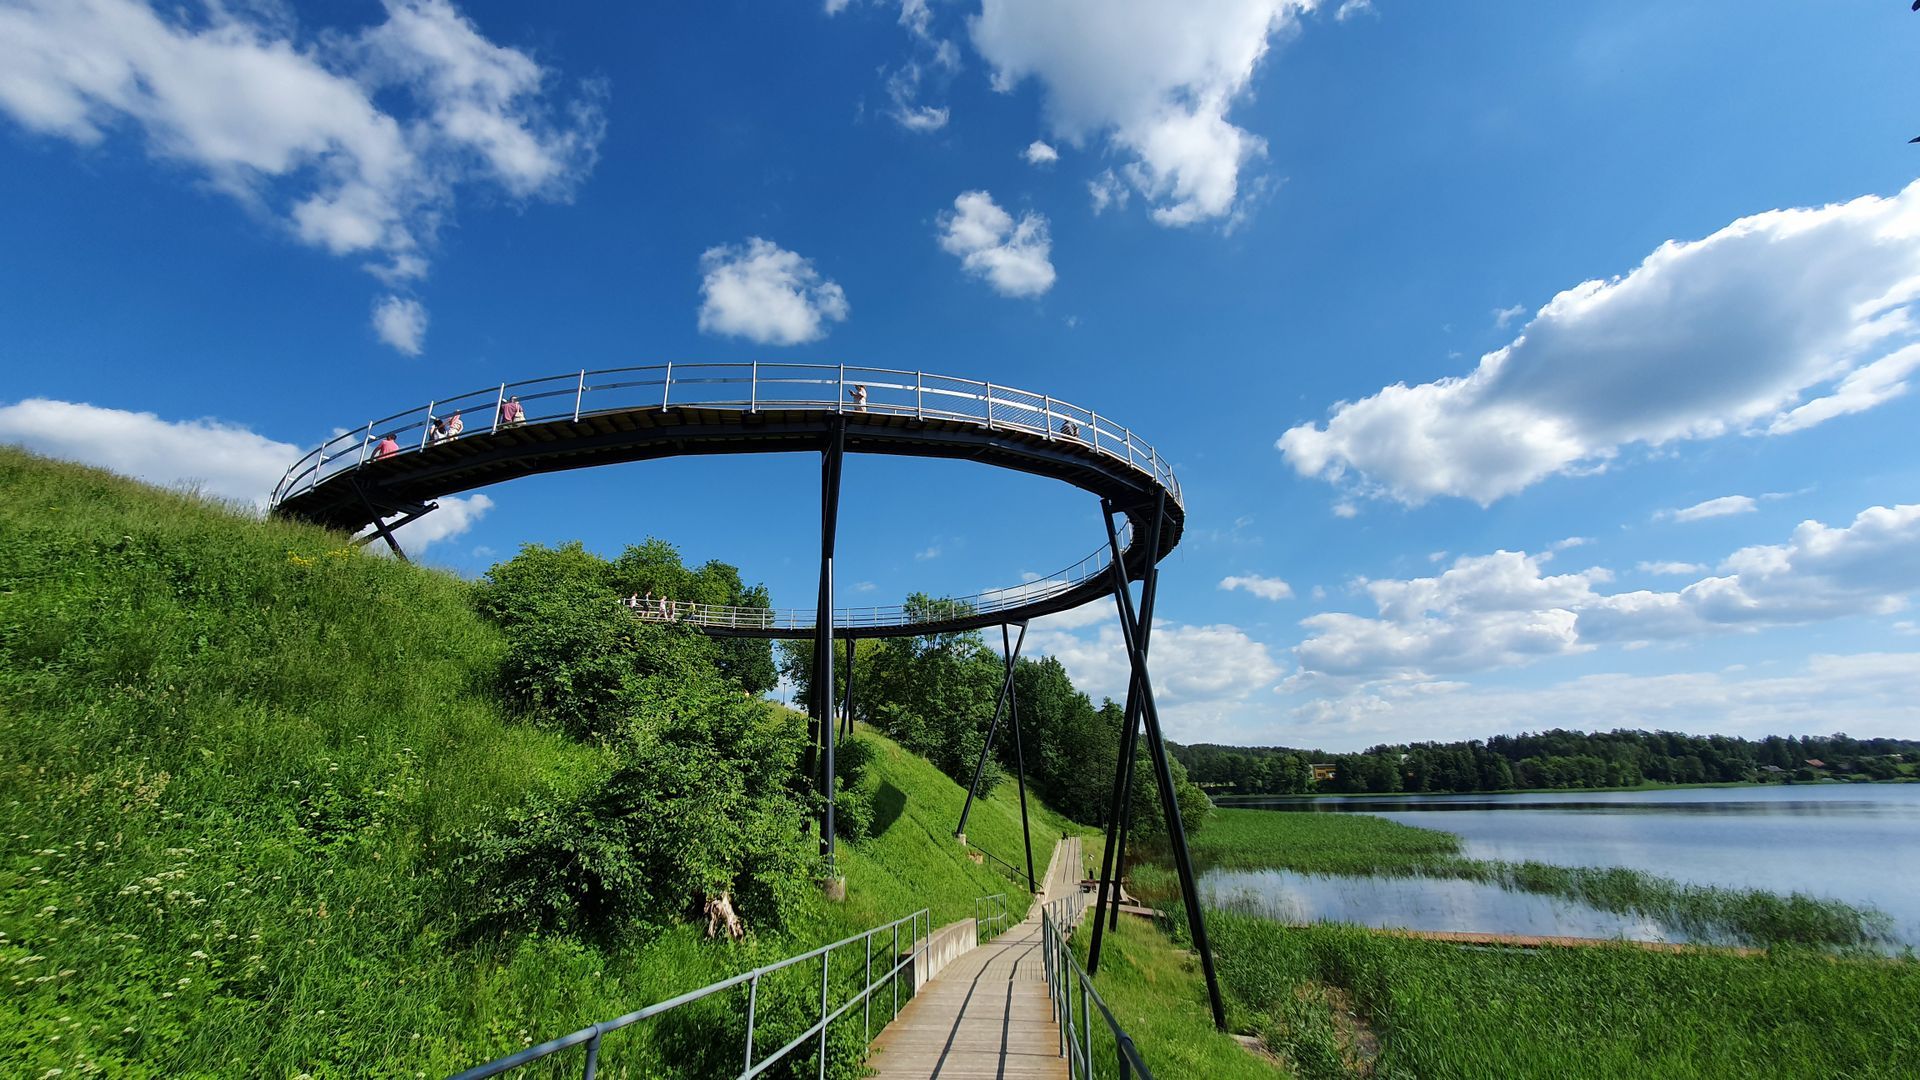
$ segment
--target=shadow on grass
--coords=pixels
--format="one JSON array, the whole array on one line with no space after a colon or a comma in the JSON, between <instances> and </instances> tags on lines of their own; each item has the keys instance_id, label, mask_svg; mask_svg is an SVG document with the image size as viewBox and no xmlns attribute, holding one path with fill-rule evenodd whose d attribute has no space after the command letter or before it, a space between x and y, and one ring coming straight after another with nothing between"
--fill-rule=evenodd
<instances>
[{"instance_id":1,"label":"shadow on grass","mask_svg":"<svg viewBox=\"0 0 1920 1080\"><path fill-rule=\"evenodd\" d=\"M875 792L873 800L874 818L871 835L876 836L883 835L903 814L907 799L906 794L892 783L883 781Z\"/></svg>"}]
</instances>

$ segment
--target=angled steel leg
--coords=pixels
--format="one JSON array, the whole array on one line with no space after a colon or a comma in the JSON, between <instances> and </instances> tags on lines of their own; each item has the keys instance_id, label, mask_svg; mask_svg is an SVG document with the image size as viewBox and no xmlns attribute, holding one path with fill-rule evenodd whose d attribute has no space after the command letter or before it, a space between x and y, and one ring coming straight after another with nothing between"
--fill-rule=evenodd
<instances>
[{"instance_id":1,"label":"angled steel leg","mask_svg":"<svg viewBox=\"0 0 1920 1080\"><path fill-rule=\"evenodd\" d=\"M1001 714L1012 688L1013 662L1018 658L1027 630L1026 624L1022 622L1019 634L1008 657L1006 672L986 739L972 780L969 786L962 813L955 831L956 838L963 838L967 820L993 744Z\"/></svg>"},{"instance_id":2,"label":"angled steel leg","mask_svg":"<svg viewBox=\"0 0 1920 1080\"><path fill-rule=\"evenodd\" d=\"M1216 1028L1226 1031L1226 1019L1182 821L1150 678L1141 646L1141 635L1112 518L1111 503L1101 501L1114 565L1116 602L1124 641L1139 695L1144 731L1157 779L1169 837L1196 951L1199 953Z\"/></svg>"},{"instance_id":3,"label":"angled steel leg","mask_svg":"<svg viewBox=\"0 0 1920 1080\"><path fill-rule=\"evenodd\" d=\"M1131 790L1139 724L1138 684L1130 678L1121 736L1116 763L1116 778L1107 821L1107 833L1094 909L1094 926L1087 968L1089 975L1097 974L1103 938L1109 888L1112 894L1111 927L1116 928L1120 902L1119 881L1124 871L1123 855L1125 838L1131 823ZM1157 561L1151 561L1142 584L1142 652L1150 634L1152 613L1157 593ZM1164 514L1164 494L1156 498L1156 514L1147 550L1157 557Z\"/></svg>"},{"instance_id":4,"label":"angled steel leg","mask_svg":"<svg viewBox=\"0 0 1920 1080\"><path fill-rule=\"evenodd\" d=\"M1030 893L1038 894L1034 871L1033 854L1024 777L1024 751L1017 706L1017 689L1014 684L1015 658L1007 643L1007 626L1003 624L1003 652L1007 657L1006 684L1008 688L1008 708L1016 750L1016 764L1027 872ZM1022 622L1022 635L1027 625Z\"/></svg>"}]
</instances>

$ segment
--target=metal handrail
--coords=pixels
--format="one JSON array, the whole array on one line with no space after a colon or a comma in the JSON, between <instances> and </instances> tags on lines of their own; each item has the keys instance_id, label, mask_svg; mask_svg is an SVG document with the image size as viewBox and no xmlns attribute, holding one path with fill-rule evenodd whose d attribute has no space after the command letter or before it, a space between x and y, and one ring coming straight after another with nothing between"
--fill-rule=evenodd
<instances>
[{"instance_id":1,"label":"metal handrail","mask_svg":"<svg viewBox=\"0 0 1920 1080\"><path fill-rule=\"evenodd\" d=\"M583 1080L594 1080L597 1073L600 1042L606 1034L743 984L749 986L744 1067L739 1080L757 1076L817 1035L821 1078L825 1076L828 1026L858 1004L865 1003L866 1039L871 1042L871 997L884 983L892 986L894 1015L899 1011L898 975L911 964L917 964L930 945L930 911L924 907L907 916L807 952L748 971L608 1021L604 1021L455 1074L450 1080L476 1080L497 1076L578 1045L586 1045ZM755 1061L754 1039L760 981L763 977L817 957L821 960L821 1019L772 1054ZM859 942L865 942L865 985L845 1002L829 1011L830 961L834 950ZM873 940L891 930L894 964L876 979L873 970ZM908 926L910 951L902 958L899 948L900 927Z\"/></svg>"},{"instance_id":2,"label":"metal handrail","mask_svg":"<svg viewBox=\"0 0 1920 1080\"><path fill-rule=\"evenodd\" d=\"M1005 893L997 893L976 897L975 905L976 944L983 944L1002 933L1011 923L1011 913Z\"/></svg>"},{"instance_id":3,"label":"metal handrail","mask_svg":"<svg viewBox=\"0 0 1920 1080\"><path fill-rule=\"evenodd\" d=\"M1025 882L1024 872L1020 868L971 841L967 841L965 846L972 851L977 852L985 858L994 862L998 867L1002 868L1011 879L1017 882Z\"/></svg>"},{"instance_id":4,"label":"metal handrail","mask_svg":"<svg viewBox=\"0 0 1920 1080\"><path fill-rule=\"evenodd\" d=\"M964 617L1017 609L1063 593L1110 572L1110 547L1105 545L1063 570L1018 586L987 590L978 594L929 601L910 610L905 604L834 608L835 630L906 626L921 622L939 623ZM643 605L635 614L648 621L683 622L719 629L805 631L815 627L816 609L793 607L780 608L708 604L656 599L652 608ZM1123 518L1118 526L1122 549L1130 548L1133 541L1131 520ZM666 604L664 613L657 605Z\"/></svg>"},{"instance_id":5,"label":"metal handrail","mask_svg":"<svg viewBox=\"0 0 1920 1080\"><path fill-rule=\"evenodd\" d=\"M1070 949L1071 933L1086 910L1086 893L1078 889L1042 908L1043 966L1053 1005L1053 1014L1060 1027L1061 1054L1068 1059L1069 1075L1076 1080L1092 1080L1094 1075L1093 1010L1096 1006L1115 1042L1114 1055L1121 1080L1129 1080L1135 1073L1143 1080L1152 1080L1152 1074L1141 1059L1132 1038L1123 1029ZM1073 1002L1076 991L1081 1005L1078 1019L1074 1014Z\"/></svg>"},{"instance_id":6,"label":"metal handrail","mask_svg":"<svg viewBox=\"0 0 1920 1080\"><path fill-rule=\"evenodd\" d=\"M806 409L856 415L866 413L974 423L993 431L1011 429L1038 435L1051 442L1073 441L1150 477L1184 509L1180 485L1170 465L1133 432L1090 410L1048 396L981 381L900 369L753 362L740 364L673 364L571 371L564 374L484 387L381 418L328 439L290 466L270 495L271 507L378 456L418 453L442 442L524 424L577 422L601 414L643 408L666 411L678 406L752 413L774 409ZM461 419L462 429L449 435L435 432L435 420ZM508 401L517 399L524 413L516 420L505 419ZM377 453L389 436L397 445L390 453ZM854 385L866 388L864 400L851 398Z\"/></svg>"}]
</instances>

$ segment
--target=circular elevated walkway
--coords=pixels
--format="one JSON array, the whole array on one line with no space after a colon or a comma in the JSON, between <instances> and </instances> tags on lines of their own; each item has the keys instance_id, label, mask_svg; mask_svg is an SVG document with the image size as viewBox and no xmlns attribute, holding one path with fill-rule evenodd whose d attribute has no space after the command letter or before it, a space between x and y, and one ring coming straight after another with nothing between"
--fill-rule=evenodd
<instances>
[{"instance_id":1,"label":"circular elevated walkway","mask_svg":"<svg viewBox=\"0 0 1920 1080\"><path fill-rule=\"evenodd\" d=\"M960 459L1057 479L1107 500L1129 520L1122 557L1129 577L1137 578L1178 544L1185 510L1173 471L1151 446L1111 419L1042 394L919 372L833 366L700 364L586 371L486 388L375 421L328 441L293 464L273 493L274 513L354 532L387 517L423 512L438 498L534 474L686 455L824 451L838 431L848 452ZM1104 546L1080 562L1037 581L912 609L899 606L837 609L832 628L839 636L882 637L973 629L1067 610L1111 592L1110 556ZM677 616L722 636L793 637L814 633L813 610L698 607ZM1145 551L1156 504L1165 505L1158 551ZM445 435L434 426L458 416L460 431Z\"/></svg>"}]
</instances>

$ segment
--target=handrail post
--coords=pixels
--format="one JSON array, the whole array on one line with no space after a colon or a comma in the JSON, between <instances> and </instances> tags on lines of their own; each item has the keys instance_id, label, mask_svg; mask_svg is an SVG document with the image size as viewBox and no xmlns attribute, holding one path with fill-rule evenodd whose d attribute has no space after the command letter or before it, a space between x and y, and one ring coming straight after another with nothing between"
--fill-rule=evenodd
<instances>
[{"instance_id":1,"label":"handrail post","mask_svg":"<svg viewBox=\"0 0 1920 1080\"><path fill-rule=\"evenodd\" d=\"M423 428L422 439L420 445L423 449L427 444L432 431L432 425L434 418L433 411L436 401L430 401L426 409L426 421Z\"/></svg>"},{"instance_id":2,"label":"handrail post","mask_svg":"<svg viewBox=\"0 0 1920 1080\"><path fill-rule=\"evenodd\" d=\"M757 996L759 976L756 972L750 983L749 1009L747 1021L745 1060L745 1071L751 1071L753 1063L753 1057L755 1026L757 1010Z\"/></svg>"},{"instance_id":3,"label":"handrail post","mask_svg":"<svg viewBox=\"0 0 1920 1080\"><path fill-rule=\"evenodd\" d=\"M872 953L872 931L864 937L866 955L863 982L865 988L863 992L864 1034L866 1042L871 1043L871 996L872 984L871 975Z\"/></svg>"},{"instance_id":4,"label":"handrail post","mask_svg":"<svg viewBox=\"0 0 1920 1080\"><path fill-rule=\"evenodd\" d=\"M499 426L505 399L504 391L507 384L504 381L500 386L496 404L496 408L493 421L491 433L497 433Z\"/></svg>"},{"instance_id":5,"label":"handrail post","mask_svg":"<svg viewBox=\"0 0 1920 1080\"><path fill-rule=\"evenodd\" d=\"M583 1076L583 1080L596 1080L601 1035L597 1030L587 1043Z\"/></svg>"},{"instance_id":6,"label":"handrail post","mask_svg":"<svg viewBox=\"0 0 1920 1080\"><path fill-rule=\"evenodd\" d=\"M587 369L582 369L579 376L576 393L576 404L573 415L573 420L576 424L579 419L584 391L584 377Z\"/></svg>"},{"instance_id":7,"label":"handrail post","mask_svg":"<svg viewBox=\"0 0 1920 1080\"><path fill-rule=\"evenodd\" d=\"M364 465L367 458L367 451L371 441L371 433L373 429L373 422L369 421L367 426L359 461L359 465Z\"/></svg>"},{"instance_id":8,"label":"handrail post","mask_svg":"<svg viewBox=\"0 0 1920 1080\"><path fill-rule=\"evenodd\" d=\"M670 359L666 364L663 380L661 407L663 411L669 408L672 370L672 363Z\"/></svg>"},{"instance_id":9,"label":"handrail post","mask_svg":"<svg viewBox=\"0 0 1920 1080\"><path fill-rule=\"evenodd\" d=\"M984 384L985 388L985 402L987 425L989 431L994 430L994 421L992 409L993 405L993 398L992 393L993 385L989 382Z\"/></svg>"},{"instance_id":10,"label":"handrail post","mask_svg":"<svg viewBox=\"0 0 1920 1080\"><path fill-rule=\"evenodd\" d=\"M1052 416L1052 405L1050 396L1043 395L1044 411L1043 425L1045 430L1046 441L1052 442L1054 438Z\"/></svg>"},{"instance_id":11,"label":"handrail post","mask_svg":"<svg viewBox=\"0 0 1920 1080\"><path fill-rule=\"evenodd\" d=\"M828 1027L827 1023L829 982L828 976L831 953L831 946L822 955L821 1006L821 1022L818 1077L824 1080L827 1056L827 1041Z\"/></svg>"},{"instance_id":12,"label":"handrail post","mask_svg":"<svg viewBox=\"0 0 1920 1080\"><path fill-rule=\"evenodd\" d=\"M915 374L916 382L915 388L916 402L916 420L924 420L923 393L923 372L916 370Z\"/></svg>"},{"instance_id":13,"label":"handrail post","mask_svg":"<svg viewBox=\"0 0 1920 1080\"><path fill-rule=\"evenodd\" d=\"M750 412L757 412L757 373L758 363L756 358L752 363L752 367L750 375Z\"/></svg>"},{"instance_id":14,"label":"handrail post","mask_svg":"<svg viewBox=\"0 0 1920 1080\"><path fill-rule=\"evenodd\" d=\"M846 401L845 378L845 363L838 364L837 373L835 411L844 413Z\"/></svg>"}]
</instances>

